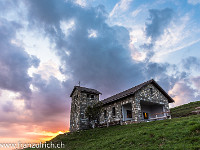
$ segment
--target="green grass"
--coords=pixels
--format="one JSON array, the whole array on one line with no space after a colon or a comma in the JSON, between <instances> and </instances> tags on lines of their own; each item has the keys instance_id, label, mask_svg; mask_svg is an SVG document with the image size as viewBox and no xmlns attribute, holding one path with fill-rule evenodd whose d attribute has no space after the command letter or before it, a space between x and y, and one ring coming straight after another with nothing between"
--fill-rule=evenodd
<instances>
[{"instance_id":1,"label":"green grass","mask_svg":"<svg viewBox=\"0 0 200 150\"><path fill-rule=\"evenodd\" d=\"M120 126L114 126L106 128L99 128L77 132L66 135L59 135L55 138L51 140L54 143L59 143L62 141L65 145L65 149L74 150L74 149L79 150L102 150L100 149L108 150L113 149L113 150L117 149L132 150L132 149L137 150L147 150L164 149L169 150L173 149L182 150L182 149L189 150L200 150L200 114L191 116L166 120L152 122L135 124Z\"/></svg>"},{"instance_id":2,"label":"green grass","mask_svg":"<svg viewBox=\"0 0 200 150\"><path fill-rule=\"evenodd\" d=\"M191 112L195 110L196 107L200 107L200 101L195 101L197 102L191 102L187 104L186 104L173 108L170 109L171 114L172 118L183 117L191 115Z\"/></svg>"},{"instance_id":3,"label":"green grass","mask_svg":"<svg viewBox=\"0 0 200 150\"><path fill-rule=\"evenodd\" d=\"M65 144L65 150L111 150L111 149L116 150L120 149L127 150L154 150L158 149L171 150L200 150L200 115L191 115L191 111L195 110L196 107L200 106L200 101L187 104L170 109L173 119L151 122L134 124L128 125L119 126L114 126L106 128L99 128L77 132L66 134L68 135L59 135L50 141L55 144L61 142ZM180 116L182 118L176 118Z\"/></svg>"}]
</instances>

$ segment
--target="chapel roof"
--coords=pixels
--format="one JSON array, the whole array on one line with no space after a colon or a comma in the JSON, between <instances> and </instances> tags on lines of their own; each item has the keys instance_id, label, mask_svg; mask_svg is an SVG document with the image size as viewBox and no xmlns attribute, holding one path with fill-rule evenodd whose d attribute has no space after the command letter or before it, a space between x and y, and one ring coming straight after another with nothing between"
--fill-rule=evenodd
<instances>
[{"instance_id":1,"label":"chapel roof","mask_svg":"<svg viewBox=\"0 0 200 150\"><path fill-rule=\"evenodd\" d=\"M152 80L149 80L143 83L133 87L129 89L114 95L105 99L101 101L103 104L107 104L123 98L134 94L143 87L149 84L153 84L168 100L169 103L171 103L175 101L161 88L155 80L151 79Z\"/></svg>"},{"instance_id":2,"label":"chapel roof","mask_svg":"<svg viewBox=\"0 0 200 150\"><path fill-rule=\"evenodd\" d=\"M73 94L76 89L81 92L91 93L96 94L100 94L102 93L94 89L84 87L78 86L74 86L74 88L70 95L71 98Z\"/></svg>"}]
</instances>

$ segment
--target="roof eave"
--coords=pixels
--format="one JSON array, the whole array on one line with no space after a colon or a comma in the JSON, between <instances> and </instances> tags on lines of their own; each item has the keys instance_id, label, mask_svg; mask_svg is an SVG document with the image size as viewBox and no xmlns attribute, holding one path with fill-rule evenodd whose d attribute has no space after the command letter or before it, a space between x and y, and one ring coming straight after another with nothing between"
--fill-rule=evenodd
<instances>
[{"instance_id":1,"label":"roof eave","mask_svg":"<svg viewBox=\"0 0 200 150\"><path fill-rule=\"evenodd\" d=\"M70 95L71 98L76 88L75 86Z\"/></svg>"},{"instance_id":2,"label":"roof eave","mask_svg":"<svg viewBox=\"0 0 200 150\"><path fill-rule=\"evenodd\" d=\"M81 91L82 92L95 94L99 95L100 93L101 95L103 94L98 91L97 92L93 92Z\"/></svg>"},{"instance_id":3,"label":"roof eave","mask_svg":"<svg viewBox=\"0 0 200 150\"><path fill-rule=\"evenodd\" d=\"M167 93L163 90L161 86L159 86L155 80L152 79L146 82L148 82L146 85L151 84L151 83L155 85L153 86L156 86L161 92L168 100L168 103L172 103L175 101L167 94L169 93ZM130 95L134 94L135 93L131 93L131 94L121 97L117 99L112 100L104 103L105 105L119 100ZM139 90L143 87L146 86L144 85L142 86L135 91L135 92ZM105 99L101 101L107 100Z\"/></svg>"}]
</instances>

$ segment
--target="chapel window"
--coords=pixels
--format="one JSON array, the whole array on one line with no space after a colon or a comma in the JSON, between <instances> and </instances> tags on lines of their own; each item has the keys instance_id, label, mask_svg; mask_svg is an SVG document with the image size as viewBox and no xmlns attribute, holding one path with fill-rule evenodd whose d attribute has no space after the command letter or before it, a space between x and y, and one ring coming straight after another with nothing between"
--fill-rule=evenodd
<instances>
[{"instance_id":1,"label":"chapel window","mask_svg":"<svg viewBox=\"0 0 200 150\"><path fill-rule=\"evenodd\" d=\"M153 94L153 88L150 88L150 93Z\"/></svg>"},{"instance_id":2,"label":"chapel window","mask_svg":"<svg viewBox=\"0 0 200 150\"><path fill-rule=\"evenodd\" d=\"M143 115L144 119L149 119L149 114L145 112L143 112Z\"/></svg>"},{"instance_id":3,"label":"chapel window","mask_svg":"<svg viewBox=\"0 0 200 150\"><path fill-rule=\"evenodd\" d=\"M115 108L114 106L112 109L112 114L114 117L116 113Z\"/></svg>"},{"instance_id":4,"label":"chapel window","mask_svg":"<svg viewBox=\"0 0 200 150\"><path fill-rule=\"evenodd\" d=\"M91 99L94 99L94 95L91 95Z\"/></svg>"},{"instance_id":5,"label":"chapel window","mask_svg":"<svg viewBox=\"0 0 200 150\"><path fill-rule=\"evenodd\" d=\"M107 118L107 112L108 111L104 110L104 118Z\"/></svg>"},{"instance_id":6,"label":"chapel window","mask_svg":"<svg viewBox=\"0 0 200 150\"><path fill-rule=\"evenodd\" d=\"M132 111L131 110L127 110L127 118L132 118Z\"/></svg>"}]
</instances>

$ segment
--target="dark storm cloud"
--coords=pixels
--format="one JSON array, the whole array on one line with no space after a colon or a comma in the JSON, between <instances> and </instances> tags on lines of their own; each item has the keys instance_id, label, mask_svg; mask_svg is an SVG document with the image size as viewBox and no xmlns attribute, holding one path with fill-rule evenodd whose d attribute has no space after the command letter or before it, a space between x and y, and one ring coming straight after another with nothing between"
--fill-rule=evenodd
<instances>
[{"instance_id":1,"label":"dark storm cloud","mask_svg":"<svg viewBox=\"0 0 200 150\"><path fill-rule=\"evenodd\" d=\"M31 79L29 75L27 73L28 69L33 65L33 66L37 67L39 63L39 61L35 56L31 56L24 51L24 49L16 45L14 40L15 40L16 31L21 28L21 25L15 22L9 21L5 19L1 19L0 22L0 53L0 83L0 88L10 90L16 92L20 92L24 98L29 98L31 92L29 88Z\"/></svg>"},{"instance_id":2,"label":"dark storm cloud","mask_svg":"<svg viewBox=\"0 0 200 150\"><path fill-rule=\"evenodd\" d=\"M60 71L64 74L73 78L71 80L67 80L64 84L69 92L80 80L82 86L86 86L98 89L104 94L103 97L107 96L133 86L151 78L156 78L163 85L165 90L169 90L175 83L178 79L183 78L182 74L177 72L177 77L168 75L167 72L170 66L170 65L166 63L164 64L152 63L148 61L144 62L136 63L131 57L128 45L130 41L129 32L127 29L121 26L110 26L106 23L107 15L104 6L100 6L87 8L83 8L69 1L60 1L58 2L54 0L48 1L41 1L38 0L34 1L24 1L29 7L29 19L31 27L43 27L45 33L56 45L56 53L60 56L62 64ZM146 36L152 39L151 43L152 47L159 36L160 37L173 18L173 11L167 7L166 9L158 10L153 9L149 11L150 14L149 23L146 23ZM75 23L73 30L70 30L66 38L60 26L60 21L65 21L67 22L72 19ZM94 30L96 33L96 37L89 37L89 31ZM153 51L149 49L149 55L153 55ZM70 55L66 54L69 52Z\"/></svg>"},{"instance_id":3,"label":"dark storm cloud","mask_svg":"<svg viewBox=\"0 0 200 150\"><path fill-rule=\"evenodd\" d=\"M151 78L155 78L160 81L164 81L161 79L169 79L163 84L165 89L168 90L173 86L177 78L173 77L168 77L167 70L170 65L166 64L150 63L149 61L137 63L131 58L131 56L128 45L130 41L129 32L127 29L121 26L110 26L106 23L107 15L104 6L100 6L88 8L83 8L70 2L62 1L58 2L54 0L48 1L48 6L46 1L28 1L29 11L29 20L35 24L32 26L43 26L46 33L56 44L57 53L60 57L62 62L61 72L72 77L72 80L67 80L64 84L68 89L72 89L72 85L77 84L80 80L82 85L95 88L99 90L104 94L103 97L107 96L133 86ZM169 24L173 16L173 11L168 8L161 10L157 10L153 9L149 11L150 15L150 23L146 23L146 27L145 31L147 37L151 37L152 41L151 40L152 47L159 36L163 34L164 30ZM60 27L60 21L70 21L68 20L73 19L75 23L73 30L70 30L69 34L66 38ZM88 31L93 30L97 33L97 37L89 37ZM149 49L148 56L153 55L153 51ZM66 52L70 52L70 55L67 55Z\"/></svg>"},{"instance_id":4,"label":"dark storm cloud","mask_svg":"<svg viewBox=\"0 0 200 150\"><path fill-rule=\"evenodd\" d=\"M129 32L127 29L121 26L110 26L106 23L107 15L104 6L101 5L96 7L87 8L83 8L69 1L59 1L53 0L49 1L45 0L42 1L38 0L33 1L23 1L29 7L28 12L30 27L43 28L47 37L48 36L56 45L56 53L60 56L62 63L61 70L65 75L73 77L72 79L65 82L64 84L70 91L73 85L77 84L80 80L82 85L96 88L106 95L107 93L111 94L133 86L151 78L157 77L160 80L168 75L166 75L168 64L161 64L145 62L137 63L132 60L128 46L130 41ZM164 31L164 30L170 22L173 15L173 11L167 8L162 10L150 10L150 23L146 23L146 35L154 40L156 40ZM66 38L60 27L60 21L70 21L68 20L73 19L75 23L74 29L70 31L69 35ZM89 37L88 31L95 30L98 37ZM70 52L70 55L67 55L66 52Z\"/></svg>"},{"instance_id":5,"label":"dark storm cloud","mask_svg":"<svg viewBox=\"0 0 200 150\"><path fill-rule=\"evenodd\" d=\"M124 43L128 43L129 37L125 28L121 27L110 27L103 22L95 27L98 33L98 37L94 38L88 38L87 30L90 28L83 28L81 24L83 22L79 22L80 27L73 31L68 40L70 44L70 48L67 49L72 51L71 52L70 56L63 58L63 62L64 60L68 66L67 67L73 70L73 77L90 85L95 85L95 87L100 89L104 94L107 91L112 92L120 89L121 90L125 88L125 86L132 86L131 84L135 83L140 82L143 77L143 73L139 75L137 72L142 72L142 63L135 64L131 57L129 50L124 48L124 45L120 44L124 41ZM127 38L122 40L118 32L120 28L123 35L125 33Z\"/></svg>"},{"instance_id":6,"label":"dark storm cloud","mask_svg":"<svg viewBox=\"0 0 200 150\"><path fill-rule=\"evenodd\" d=\"M144 81L143 74L137 73L143 71L142 64L139 63L135 64L131 57L130 52L128 49L128 44L130 39L128 30L125 28L120 26L116 26L110 27L106 22L106 13L103 6L98 6L94 8L89 8L85 9L74 4L69 2L61 2L61 4L55 3L55 1L48 1L49 6L43 5L42 1L31 1L29 5L30 5L30 12L36 9L41 14L35 13L36 14L30 13L32 15L30 19L34 20L37 25L37 21L41 21L38 23L42 23L45 28L46 34L50 35L51 39L56 43L57 53L60 57L62 61L62 72L73 77L73 83L77 84L79 80L84 85L90 86L98 89L102 92L108 94L107 92L112 93L125 88L126 87L131 87L135 83L139 83ZM64 20L68 21L70 19L74 19L75 23L75 29L70 32L69 36L65 39L59 25L60 21ZM97 33L97 37L89 37L88 30L95 30ZM68 56L65 51L70 51L70 55ZM44 16L51 16L50 18Z\"/></svg>"}]
</instances>

